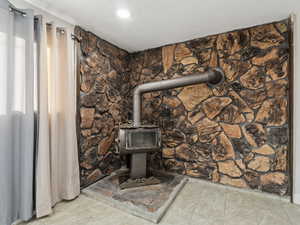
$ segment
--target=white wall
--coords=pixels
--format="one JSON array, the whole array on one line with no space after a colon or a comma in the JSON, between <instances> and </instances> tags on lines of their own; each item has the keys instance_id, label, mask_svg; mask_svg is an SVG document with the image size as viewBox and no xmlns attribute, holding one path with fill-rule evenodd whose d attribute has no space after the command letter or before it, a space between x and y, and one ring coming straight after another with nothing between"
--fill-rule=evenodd
<instances>
[{"instance_id":1,"label":"white wall","mask_svg":"<svg viewBox=\"0 0 300 225\"><path fill-rule=\"evenodd\" d=\"M300 204L300 62L299 64L300 58L300 12L293 15L292 16L293 25L294 29L294 61L293 59L294 65L294 79L293 83L294 87L294 102L292 103L294 107L293 117L294 123L293 134L294 132L293 151L293 200L295 204Z\"/></svg>"},{"instance_id":2,"label":"white wall","mask_svg":"<svg viewBox=\"0 0 300 225\"><path fill-rule=\"evenodd\" d=\"M23 0L10 0L11 3L18 8L23 9L29 8L34 10L34 14L37 15L43 15L47 22L51 23L51 22L55 21L55 23L59 26L68 27L72 27L77 24L76 21L66 15L62 15L50 9L51 8L48 9L44 7L39 7L32 4L27 1Z\"/></svg>"}]
</instances>

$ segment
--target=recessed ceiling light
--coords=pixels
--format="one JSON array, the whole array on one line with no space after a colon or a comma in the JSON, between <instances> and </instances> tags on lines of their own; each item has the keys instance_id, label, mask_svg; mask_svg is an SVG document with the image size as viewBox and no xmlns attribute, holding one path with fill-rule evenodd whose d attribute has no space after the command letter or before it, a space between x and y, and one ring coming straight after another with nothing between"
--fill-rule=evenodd
<instances>
[{"instance_id":1,"label":"recessed ceiling light","mask_svg":"<svg viewBox=\"0 0 300 225\"><path fill-rule=\"evenodd\" d=\"M117 15L119 18L126 19L130 18L130 16L131 16L129 11L126 9L121 9L117 10Z\"/></svg>"}]
</instances>

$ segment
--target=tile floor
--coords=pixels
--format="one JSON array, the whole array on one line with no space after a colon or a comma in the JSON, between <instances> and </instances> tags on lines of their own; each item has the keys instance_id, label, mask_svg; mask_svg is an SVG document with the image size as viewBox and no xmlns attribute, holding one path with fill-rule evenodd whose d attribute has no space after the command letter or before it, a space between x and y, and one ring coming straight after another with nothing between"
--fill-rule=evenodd
<instances>
[{"instance_id":1,"label":"tile floor","mask_svg":"<svg viewBox=\"0 0 300 225\"><path fill-rule=\"evenodd\" d=\"M300 207L289 203L288 200L275 196L235 189L202 181L191 179L185 186L168 211L159 224L162 225L300 225ZM73 201L60 203L54 209L53 215L37 220L33 220L28 223L24 223L21 225L119 225L153 225L153 223L144 220L115 209L82 195Z\"/></svg>"}]
</instances>

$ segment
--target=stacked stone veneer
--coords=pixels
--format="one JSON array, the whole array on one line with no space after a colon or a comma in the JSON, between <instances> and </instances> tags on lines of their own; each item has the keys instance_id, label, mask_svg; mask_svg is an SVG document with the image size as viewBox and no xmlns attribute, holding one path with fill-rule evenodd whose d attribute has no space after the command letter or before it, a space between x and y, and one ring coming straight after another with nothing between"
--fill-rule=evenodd
<instances>
[{"instance_id":1,"label":"stacked stone veneer","mask_svg":"<svg viewBox=\"0 0 300 225\"><path fill-rule=\"evenodd\" d=\"M79 98L78 106L80 125L80 133L79 142L80 146L79 153L81 185L85 186L94 182L100 178L120 167L120 161L113 152L114 146L114 141L119 123L126 121L128 108L125 101L126 97L130 90L130 75L128 72L128 58L129 56L127 52L97 37L93 34L76 26L75 31L76 36L81 40L80 44L79 77L80 83L78 88Z\"/></svg>"},{"instance_id":2,"label":"stacked stone veneer","mask_svg":"<svg viewBox=\"0 0 300 225\"><path fill-rule=\"evenodd\" d=\"M170 79L204 71L211 67L219 66L225 71L226 79L222 86L213 89L204 84L151 93L144 95L142 120L146 123L157 124L162 128L163 140L162 153L152 155L149 159L153 167L188 175L238 187L257 189L283 195L289 193L289 176L288 169L289 141L288 111L289 46L287 20L265 25L207 37L130 54L117 49L120 68L116 69L112 66L103 73L102 63L88 64L88 59L92 51L86 51L86 56L82 60L82 67L86 65L97 70L95 77L96 82L86 91L81 95L81 142L83 146L80 158L83 183L87 183L116 168L119 163L113 152L113 140L116 130L116 123L127 120L132 107L131 95L134 87L139 84L157 80ZM84 98L94 92L98 100L104 93L107 97L107 107L103 107L103 100L86 105ZM111 87L117 90L112 94L117 100L111 101L109 97ZM101 46L95 41L97 53L101 55ZM87 140L92 140L92 146L85 147ZM98 86L105 87L105 91L97 92ZM109 83L112 73L115 79L113 83ZM89 74L81 70L82 78ZM94 46L86 35L88 45ZM113 62L115 55L107 61ZM86 119L89 126L84 126Z\"/></svg>"}]
</instances>

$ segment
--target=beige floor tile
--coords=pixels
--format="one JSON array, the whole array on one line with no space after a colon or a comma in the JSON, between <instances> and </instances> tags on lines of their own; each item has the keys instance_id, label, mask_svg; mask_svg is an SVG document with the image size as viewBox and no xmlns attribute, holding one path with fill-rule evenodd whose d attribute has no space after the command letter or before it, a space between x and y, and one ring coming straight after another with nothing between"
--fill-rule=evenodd
<instances>
[{"instance_id":1,"label":"beige floor tile","mask_svg":"<svg viewBox=\"0 0 300 225\"><path fill-rule=\"evenodd\" d=\"M207 219L214 219L224 217L225 215L226 196L227 190L225 189L214 187L210 187L212 188L207 188L203 190L203 191L200 195L198 202L195 206L195 208L193 214L198 217L200 218Z\"/></svg>"},{"instance_id":2,"label":"beige floor tile","mask_svg":"<svg viewBox=\"0 0 300 225\"><path fill-rule=\"evenodd\" d=\"M268 213L270 214L266 214L264 218L260 224L258 225L292 225L289 220L284 219L286 218L281 218L272 213L273 214Z\"/></svg>"},{"instance_id":3,"label":"beige floor tile","mask_svg":"<svg viewBox=\"0 0 300 225\"><path fill-rule=\"evenodd\" d=\"M160 225L188 225L191 219L192 215L192 213L190 212L188 212L182 208L180 208L175 205L174 205L170 207L170 208L162 219L160 223Z\"/></svg>"},{"instance_id":4,"label":"beige floor tile","mask_svg":"<svg viewBox=\"0 0 300 225\"><path fill-rule=\"evenodd\" d=\"M161 221L159 225L300 225L300 207L292 204L281 201L279 198L271 198L266 195L249 192L241 191L223 186L208 183L203 181L199 182L192 180L184 188L177 197ZM57 204L53 210L53 214L47 217L32 221L21 225L151 225L152 223L140 218L133 216L87 197L81 194L77 199L70 201Z\"/></svg>"},{"instance_id":5,"label":"beige floor tile","mask_svg":"<svg viewBox=\"0 0 300 225\"><path fill-rule=\"evenodd\" d=\"M224 224L225 225L261 225L255 220L239 216L234 216L236 217L227 218L223 221L225 221Z\"/></svg>"},{"instance_id":6,"label":"beige floor tile","mask_svg":"<svg viewBox=\"0 0 300 225\"><path fill-rule=\"evenodd\" d=\"M193 214L189 223L189 225L225 225L225 223L224 218L219 217L219 218L214 217L213 219L213 217L209 218L207 217L205 218L196 214L194 214L194 216Z\"/></svg>"},{"instance_id":7,"label":"beige floor tile","mask_svg":"<svg viewBox=\"0 0 300 225\"><path fill-rule=\"evenodd\" d=\"M296 205L289 203L283 203L282 206L284 210L287 214L292 225L299 225L300 223L300 205Z\"/></svg>"}]
</instances>

